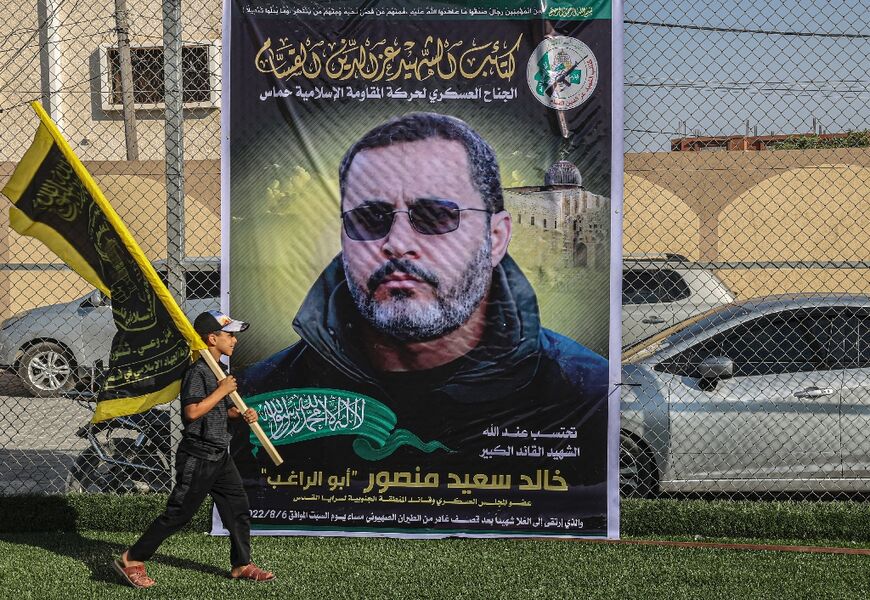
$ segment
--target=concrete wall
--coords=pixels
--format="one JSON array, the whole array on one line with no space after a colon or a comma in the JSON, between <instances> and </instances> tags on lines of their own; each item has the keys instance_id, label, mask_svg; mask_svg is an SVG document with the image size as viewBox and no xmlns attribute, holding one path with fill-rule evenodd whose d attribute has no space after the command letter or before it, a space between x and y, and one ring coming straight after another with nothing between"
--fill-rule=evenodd
<instances>
[{"instance_id":1,"label":"concrete wall","mask_svg":"<svg viewBox=\"0 0 870 600\"><path fill-rule=\"evenodd\" d=\"M164 163L155 161L136 162L85 162L86 167L151 261L166 257L166 197ZM220 177L218 161L187 161L185 170L186 256L220 256ZM25 271L0 268L0 319L35 306L71 300L87 293L93 288L72 271ZM0 210L0 263L45 263L58 264L59 260L39 241L19 235L9 228L8 210ZM14 167L12 163L0 163L0 187L4 184Z\"/></svg>"},{"instance_id":2,"label":"concrete wall","mask_svg":"<svg viewBox=\"0 0 870 600\"><path fill-rule=\"evenodd\" d=\"M18 161L36 130L36 118L28 103L42 97L46 108L80 158L85 161L126 159L123 117L121 110L104 110L100 98L103 76L100 63L100 45L117 46L113 2L90 0L67 2L60 0L26 0L5 11L16 16L0 24L0 52L4 66L0 79L0 107L4 107L0 132L0 161ZM185 158L195 160L220 158L220 108L191 108L184 111ZM214 0L182 3L183 43L219 42L221 38L221 3ZM163 38L162 11L160 5L144 0L127 0L128 22L131 47L161 45ZM140 160L162 160L164 153L164 110L136 110L139 156ZM216 85L220 82L220 60L211 71ZM37 15L43 22L48 15L47 27L37 30Z\"/></svg>"},{"instance_id":3,"label":"concrete wall","mask_svg":"<svg viewBox=\"0 0 870 600\"><path fill-rule=\"evenodd\" d=\"M651 153L626 155L624 253L677 252L696 260L727 261L870 261L870 149L695 153ZM163 161L95 161L86 164L150 258L157 259L165 254L165 190ZM800 291L824 291L870 293L870 269L727 269L717 273L741 297ZM186 162L187 255L192 256L219 256L220 220L219 161L207 160ZM73 274L53 272L26 273L0 270L0 318L24 308L78 297L90 288ZM8 228L8 211L0 211L0 259L4 262L56 262L38 242L20 237ZM562 218L558 202L545 212L538 199L510 197L517 210L538 210L535 228L543 226L542 219ZM4 182L15 166L11 163L0 163L0 185ZM524 214L522 227L530 226Z\"/></svg>"},{"instance_id":4,"label":"concrete wall","mask_svg":"<svg viewBox=\"0 0 870 600\"><path fill-rule=\"evenodd\" d=\"M855 148L849 149L703 153L687 152L627 154L625 158L625 202L624 253L677 252L697 260L729 261L870 261L870 148ZM740 297L802 291L822 291L870 293L870 270L864 269L730 269L718 273Z\"/></svg>"}]
</instances>

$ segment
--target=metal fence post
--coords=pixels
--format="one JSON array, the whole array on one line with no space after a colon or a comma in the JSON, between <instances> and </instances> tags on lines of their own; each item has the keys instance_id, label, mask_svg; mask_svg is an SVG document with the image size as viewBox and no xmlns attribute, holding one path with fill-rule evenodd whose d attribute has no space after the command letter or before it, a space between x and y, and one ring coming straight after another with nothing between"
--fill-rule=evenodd
<instances>
[{"instance_id":1,"label":"metal fence post","mask_svg":"<svg viewBox=\"0 0 870 600\"><path fill-rule=\"evenodd\" d=\"M168 288L182 307L186 298L185 281L183 267L185 246L184 207L183 125L181 0L163 0L165 115L165 158L167 201L167 258L166 263ZM173 411L172 441L180 440L181 424L179 411Z\"/></svg>"},{"instance_id":2,"label":"metal fence post","mask_svg":"<svg viewBox=\"0 0 870 600\"><path fill-rule=\"evenodd\" d=\"M115 14L118 44L118 54L120 70L120 77L125 134L127 160L131 161L138 160L138 144L136 124L134 91L132 71L132 62L128 31L128 18L126 6L126 0L115 0Z\"/></svg>"}]
</instances>

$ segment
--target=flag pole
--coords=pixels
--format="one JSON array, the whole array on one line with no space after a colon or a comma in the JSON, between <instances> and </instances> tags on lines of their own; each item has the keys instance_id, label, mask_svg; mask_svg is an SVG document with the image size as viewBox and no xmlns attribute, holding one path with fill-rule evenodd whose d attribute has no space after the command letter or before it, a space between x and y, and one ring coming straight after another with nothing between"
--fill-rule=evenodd
<instances>
[{"instance_id":1,"label":"flag pole","mask_svg":"<svg viewBox=\"0 0 870 600\"><path fill-rule=\"evenodd\" d=\"M276 466L282 464L283 460L267 436L258 422L248 424ZM226 378L226 374L209 351L207 349L203 349L199 352L219 381ZM233 391L230 395L232 401L239 412L243 414L248 410L247 406L237 391Z\"/></svg>"}]
</instances>

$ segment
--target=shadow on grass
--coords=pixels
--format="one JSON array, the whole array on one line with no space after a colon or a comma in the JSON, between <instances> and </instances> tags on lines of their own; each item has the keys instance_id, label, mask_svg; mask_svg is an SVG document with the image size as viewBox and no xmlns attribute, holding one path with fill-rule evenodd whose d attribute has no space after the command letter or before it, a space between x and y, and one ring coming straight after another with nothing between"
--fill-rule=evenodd
<instances>
[{"instance_id":1,"label":"shadow on grass","mask_svg":"<svg viewBox=\"0 0 870 600\"><path fill-rule=\"evenodd\" d=\"M12 544L25 544L45 550L59 556L68 557L85 565L91 573L91 580L106 583L125 584L112 567L112 561L119 556L128 547L121 544L85 537L76 532L51 533L47 532L33 532L31 533L0 533L0 540ZM187 559L179 558L158 552L148 564L156 563L180 569L195 571L224 578L229 578L229 569L219 568L213 565Z\"/></svg>"},{"instance_id":2,"label":"shadow on grass","mask_svg":"<svg viewBox=\"0 0 870 600\"><path fill-rule=\"evenodd\" d=\"M6 497L0 504L0 520L6 531L0 533L0 540L13 544L25 544L43 549L54 554L78 560L89 569L93 580L110 583L123 583L111 564L126 549L125 545L82 536L78 529L82 520L75 507L66 496L40 496L36 497ZM176 568L201 572L206 574L229 578L229 570L196 561L175 557L159 552L148 563L155 562ZM139 521L148 522L148 518L141 515Z\"/></svg>"}]
</instances>

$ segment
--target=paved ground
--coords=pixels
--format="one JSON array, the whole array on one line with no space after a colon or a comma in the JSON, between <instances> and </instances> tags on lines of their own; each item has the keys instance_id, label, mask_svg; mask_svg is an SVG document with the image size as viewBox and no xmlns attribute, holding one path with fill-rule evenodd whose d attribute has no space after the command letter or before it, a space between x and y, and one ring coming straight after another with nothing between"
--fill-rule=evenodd
<instances>
[{"instance_id":1,"label":"paved ground","mask_svg":"<svg viewBox=\"0 0 870 600\"><path fill-rule=\"evenodd\" d=\"M89 423L93 413L93 403L64 397L56 398L45 398L33 397L15 376L7 373L0 373L0 495L39 494L67 493L69 471L75 460L83 450L89 446L88 442L75 434L79 428Z\"/></svg>"},{"instance_id":2,"label":"paved ground","mask_svg":"<svg viewBox=\"0 0 870 600\"><path fill-rule=\"evenodd\" d=\"M31 493L62 493L66 491L66 484L69 468L80 451L86 447L86 442L75 435L78 428L90 420L92 412L87 403L80 403L68 398L33 398L13 374L0 374L0 454L0 495Z\"/></svg>"}]
</instances>

